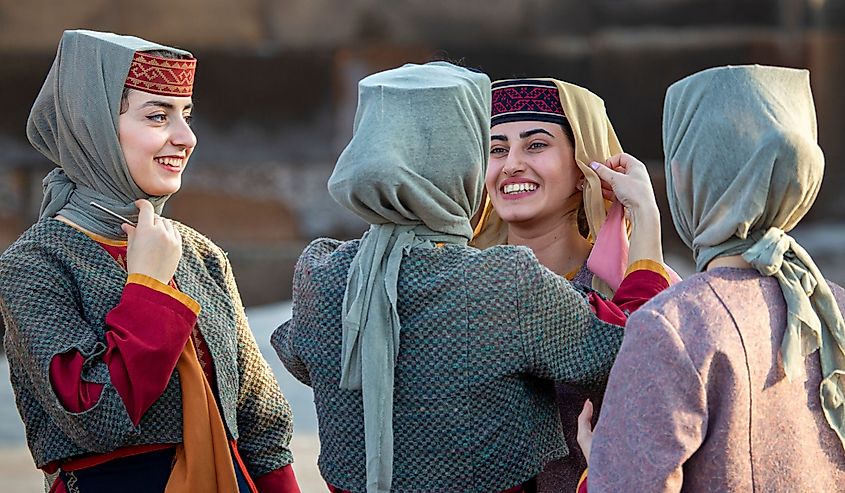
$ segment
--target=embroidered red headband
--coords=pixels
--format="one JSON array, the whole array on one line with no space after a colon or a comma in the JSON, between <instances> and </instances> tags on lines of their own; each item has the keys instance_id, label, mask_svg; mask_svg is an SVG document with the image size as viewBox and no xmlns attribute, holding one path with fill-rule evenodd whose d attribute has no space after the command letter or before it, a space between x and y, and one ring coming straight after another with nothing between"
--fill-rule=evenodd
<instances>
[{"instance_id":1,"label":"embroidered red headband","mask_svg":"<svg viewBox=\"0 0 845 493\"><path fill-rule=\"evenodd\" d=\"M182 97L191 96L195 73L196 59L174 59L161 57L143 52L135 52L124 86L129 88L160 95Z\"/></svg>"},{"instance_id":2,"label":"embroidered red headband","mask_svg":"<svg viewBox=\"0 0 845 493\"><path fill-rule=\"evenodd\" d=\"M558 89L553 81L530 79L514 79L494 82L492 86L492 99L491 126L512 121L540 121L554 123L565 124L566 118L561 105Z\"/></svg>"}]
</instances>

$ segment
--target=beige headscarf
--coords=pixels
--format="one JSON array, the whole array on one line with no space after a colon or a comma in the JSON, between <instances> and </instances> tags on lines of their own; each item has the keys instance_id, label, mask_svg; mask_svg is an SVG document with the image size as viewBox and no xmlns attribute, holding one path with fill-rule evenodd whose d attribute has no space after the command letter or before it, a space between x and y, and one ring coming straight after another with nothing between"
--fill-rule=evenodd
<instances>
[{"instance_id":1,"label":"beige headscarf","mask_svg":"<svg viewBox=\"0 0 845 493\"><path fill-rule=\"evenodd\" d=\"M594 241L606 217L608 206L602 196L600 178L589 165L593 161L604 162L612 156L622 152L621 146L606 112L604 101L599 97L586 89L576 85L554 79L531 79L533 80L552 81L558 88L561 106L573 133L575 161L585 178L582 198L589 229L589 239ZM479 249L507 243L508 226L497 214L488 195L486 199L483 211L476 226L471 244ZM608 295L612 294L611 290L603 280L593 276L593 289Z\"/></svg>"}]
</instances>

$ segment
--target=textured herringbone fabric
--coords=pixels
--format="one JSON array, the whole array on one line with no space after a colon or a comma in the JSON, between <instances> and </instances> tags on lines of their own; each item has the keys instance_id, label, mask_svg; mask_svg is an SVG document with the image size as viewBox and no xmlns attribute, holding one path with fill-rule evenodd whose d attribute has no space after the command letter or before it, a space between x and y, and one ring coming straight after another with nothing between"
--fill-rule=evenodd
<instances>
[{"instance_id":1,"label":"textured herringbone fabric","mask_svg":"<svg viewBox=\"0 0 845 493\"><path fill-rule=\"evenodd\" d=\"M175 371L164 393L144 415L139 425L134 427L115 388L109 384L108 368L99 357L104 353L105 316L119 301L127 275L108 253L82 233L54 219L43 219L30 228L0 258L0 304L7 329L5 343L19 411L26 428L28 444L37 466L81 454L108 452L124 446L152 443L178 443L183 439L179 374ZM186 226L176 223L183 239L183 254L174 278L182 291L199 302L202 307L197 324L214 358L219 402L229 436L238 439L238 448L254 478L293 462L288 446L292 430L290 410L250 331L227 259L222 251L209 240ZM99 402L89 410L77 414L66 412L54 394L48 376L51 357L75 348L88 358L82 378L105 385Z\"/></svg>"},{"instance_id":2,"label":"textured herringbone fabric","mask_svg":"<svg viewBox=\"0 0 845 493\"><path fill-rule=\"evenodd\" d=\"M483 193L489 146L490 80L485 74L443 62L434 62L422 65L410 64L368 76L359 82L359 101L350 142L340 156L327 185L334 200L369 223L370 227L360 240L358 252L351 265L344 299L342 388L361 389L363 397L368 493L391 493L393 451L392 423L395 367L402 328L397 309L397 278L405 252L411 249L434 248L437 243L466 245L472 234L470 218L479 206Z\"/></svg>"},{"instance_id":3,"label":"textured herringbone fabric","mask_svg":"<svg viewBox=\"0 0 845 493\"><path fill-rule=\"evenodd\" d=\"M556 400L561 421L564 438L569 452L566 456L546 464L542 473L537 476L537 493L556 493L560 492L569 493L573 492L581 475L587 467L587 463L577 442L577 419L582 409L585 400L590 399L594 406L595 414L599 414L604 388L587 391L578 386L562 383L555 383ZM591 287L593 275L585 263L572 279L573 283Z\"/></svg>"},{"instance_id":4,"label":"textured herringbone fabric","mask_svg":"<svg viewBox=\"0 0 845 493\"><path fill-rule=\"evenodd\" d=\"M602 386L622 339L622 328L600 322L592 315L583 292L541 266L528 248L499 246L482 251L454 245L435 249L410 251L403 261L399 277L397 306L402 323L401 342L396 368L393 421L395 448L392 491L401 492L496 492L520 484L536 475L546 462L567 455L555 404L554 379L593 389ZM348 269L360 243L321 239L312 243L302 255L295 270L293 319L276 330L271 341L288 369L300 380L313 387L320 428L321 452L319 463L322 474L331 485L361 493L366 486L362 399L360 391L340 389L342 301Z\"/></svg>"}]
</instances>

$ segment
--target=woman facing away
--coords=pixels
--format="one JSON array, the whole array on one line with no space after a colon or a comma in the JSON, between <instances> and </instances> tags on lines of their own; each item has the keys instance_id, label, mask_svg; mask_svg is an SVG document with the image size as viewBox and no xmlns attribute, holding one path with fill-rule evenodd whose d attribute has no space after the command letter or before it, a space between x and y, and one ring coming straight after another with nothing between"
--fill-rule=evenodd
<instances>
[{"instance_id":1,"label":"woman facing away","mask_svg":"<svg viewBox=\"0 0 845 493\"><path fill-rule=\"evenodd\" d=\"M492 104L490 162L486 177L487 201L471 244L483 248L503 244L528 246L544 266L574 282L592 287L608 296L621 310L597 313L603 320L624 326L627 315L666 287L669 279L659 251L647 260L629 264L626 250L617 250L616 258L589 257L600 230L605 237L614 231L602 228L607 216L605 199L610 197L608 189L602 187L598 173L606 173L605 168L593 169L589 163L600 162L616 169L628 169L643 177L626 195L619 195L635 229L632 241L641 241L636 234L656 235L658 250L660 245L659 212L645 166L631 156L624 154L600 98L582 87L552 79L516 79L498 81L492 84ZM591 392L559 382L556 387L558 405L568 452L567 456L548 464L538 479L538 490L553 492L574 490L587 463L576 443L577 417L585 399L600 405L603 385ZM622 209L614 209L618 237L626 241L622 223ZM609 276L607 267L616 267L618 271ZM605 279L590 270L593 265Z\"/></svg>"},{"instance_id":2,"label":"woman facing away","mask_svg":"<svg viewBox=\"0 0 845 493\"><path fill-rule=\"evenodd\" d=\"M542 267L528 247L502 246L481 250L467 246L473 232L469 221L481 204L490 143L490 82L486 75L442 62L401 67L372 75L359 82L359 102L351 141L339 158L328 186L333 198L371 224L361 240L318 239L306 248L297 264L294 279L293 318L275 331L271 342L289 371L314 390L321 445L319 467L332 492L535 492L535 478L547 462L560 458L566 450L554 397L555 380L592 389L605 379L622 338L622 328L603 321L594 313L620 308ZM633 259L660 258L659 233L639 234L636 225L630 253ZM628 175L605 168L600 172L613 179L617 195L626 197L647 178L634 172Z\"/></svg>"},{"instance_id":3,"label":"woman facing away","mask_svg":"<svg viewBox=\"0 0 845 493\"><path fill-rule=\"evenodd\" d=\"M195 60L190 53L133 37L79 30L63 33L57 56L30 114L26 132L33 146L58 166L44 179L45 193L40 219L0 256L0 305L7 329L5 342L17 404L35 464L47 473L59 473L51 489L55 492L298 492L289 445L292 427L290 410L249 329L229 263L219 247L190 228L161 216L163 203L181 187L181 176L197 141L190 127ZM94 206L93 202L126 217L127 223Z\"/></svg>"},{"instance_id":4,"label":"woman facing away","mask_svg":"<svg viewBox=\"0 0 845 493\"><path fill-rule=\"evenodd\" d=\"M803 218L817 196L823 176L824 156L817 143L816 117L807 70L764 66L739 66L708 69L673 84L666 93L663 129L668 197L676 230L693 252L700 273L665 291L632 315L608 384L604 409L593 436L588 484L591 493L607 491L763 491L767 492L842 491L845 484L845 412L843 408L845 359L844 289L824 279L809 254L788 233ZM583 431L585 446L591 446L586 425Z\"/></svg>"}]
</instances>

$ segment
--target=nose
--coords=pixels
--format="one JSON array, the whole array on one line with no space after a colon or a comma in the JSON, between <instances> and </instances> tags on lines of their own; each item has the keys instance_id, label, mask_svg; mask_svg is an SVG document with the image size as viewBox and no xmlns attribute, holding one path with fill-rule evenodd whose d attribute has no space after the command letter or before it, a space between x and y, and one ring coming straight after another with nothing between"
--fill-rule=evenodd
<instances>
[{"instance_id":1,"label":"nose","mask_svg":"<svg viewBox=\"0 0 845 493\"><path fill-rule=\"evenodd\" d=\"M525 165L521 155L517 150L512 148L509 151L502 169L502 173L508 176L513 176L525 170Z\"/></svg>"},{"instance_id":2,"label":"nose","mask_svg":"<svg viewBox=\"0 0 845 493\"><path fill-rule=\"evenodd\" d=\"M197 142L196 136L191 128L184 119L179 118L176 124L174 125L170 140L174 146L186 149L191 149L196 146Z\"/></svg>"}]
</instances>

